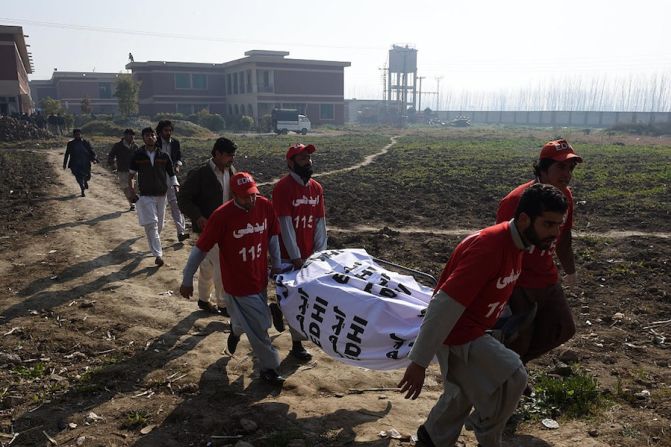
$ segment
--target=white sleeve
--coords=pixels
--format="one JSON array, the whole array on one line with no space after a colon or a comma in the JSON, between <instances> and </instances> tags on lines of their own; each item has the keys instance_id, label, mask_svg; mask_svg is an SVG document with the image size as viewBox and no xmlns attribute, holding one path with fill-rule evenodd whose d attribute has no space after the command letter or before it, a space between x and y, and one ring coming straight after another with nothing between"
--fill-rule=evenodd
<instances>
[{"instance_id":1,"label":"white sleeve","mask_svg":"<svg viewBox=\"0 0 671 447\"><path fill-rule=\"evenodd\" d=\"M198 269L198 268L201 263L206 257L207 253L203 251L196 246L195 245L192 249L186 264L183 271L183 275L182 284L187 287L193 287L193 277Z\"/></svg>"}]
</instances>

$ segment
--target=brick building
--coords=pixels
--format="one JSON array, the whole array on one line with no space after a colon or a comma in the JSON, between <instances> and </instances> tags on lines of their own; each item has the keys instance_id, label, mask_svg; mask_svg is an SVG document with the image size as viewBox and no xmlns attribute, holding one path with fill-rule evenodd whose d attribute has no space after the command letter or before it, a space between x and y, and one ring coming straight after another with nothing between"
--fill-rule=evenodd
<instances>
[{"instance_id":1,"label":"brick building","mask_svg":"<svg viewBox=\"0 0 671 447\"><path fill-rule=\"evenodd\" d=\"M48 97L59 100L64 109L76 114L81 113L81 104L84 97L88 98L92 113L114 114L118 112L118 100L114 96L115 80L119 75L115 73L81 72L66 72L54 71L50 80L35 80L30 82L30 87L35 104L38 105L43 98Z\"/></svg>"},{"instance_id":2,"label":"brick building","mask_svg":"<svg viewBox=\"0 0 671 447\"><path fill-rule=\"evenodd\" d=\"M190 63L153 61L143 62L132 62L126 65L136 79L142 82L140 90L140 115L153 115L159 112L178 112L188 114L197 112L203 109L233 117L248 115L258 120L276 107L297 109L308 116L314 124L330 123L344 124L344 68L350 66L349 62L292 59L286 58L290 53L278 51L252 50L247 52L243 58L220 64Z\"/></svg>"},{"instance_id":3,"label":"brick building","mask_svg":"<svg viewBox=\"0 0 671 447\"><path fill-rule=\"evenodd\" d=\"M33 113L33 104L27 75L33 73L31 55L28 51L22 27L18 26L0 26L0 115L16 113Z\"/></svg>"}]
</instances>

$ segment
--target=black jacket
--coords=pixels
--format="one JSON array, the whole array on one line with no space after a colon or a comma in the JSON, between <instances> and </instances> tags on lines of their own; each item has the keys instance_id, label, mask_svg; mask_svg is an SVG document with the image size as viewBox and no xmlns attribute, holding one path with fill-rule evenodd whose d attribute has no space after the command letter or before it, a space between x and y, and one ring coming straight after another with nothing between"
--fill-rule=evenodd
<instances>
[{"instance_id":1,"label":"black jacket","mask_svg":"<svg viewBox=\"0 0 671 447\"><path fill-rule=\"evenodd\" d=\"M166 194L169 186L167 181L166 174L170 177L174 176L174 170L169 156L157 149L153 166L144 146L133 153L130 163L130 170L137 172L137 179L139 195L148 196L161 196Z\"/></svg>"},{"instance_id":2,"label":"black jacket","mask_svg":"<svg viewBox=\"0 0 671 447\"><path fill-rule=\"evenodd\" d=\"M78 150L77 140L73 139L67 143L66 149L63 162L63 169L69 167L74 171L87 171L90 175L90 166L92 161L97 161L96 153L94 152L90 143L86 140L82 139L80 140L84 151Z\"/></svg>"},{"instance_id":3,"label":"black jacket","mask_svg":"<svg viewBox=\"0 0 671 447\"><path fill-rule=\"evenodd\" d=\"M179 141L175 138L171 138L170 144L170 150L168 154L172 162L173 166L177 165L181 160L181 149ZM163 151L163 143L160 136L158 136L156 144L159 150Z\"/></svg>"},{"instance_id":4,"label":"black jacket","mask_svg":"<svg viewBox=\"0 0 671 447\"><path fill-rule=\"evenodd\" d=\"M207 218L220 206L224 203L222 187L208 162L203 165L190 171L186 179L180 187L178 195L178 201L179 207L183 214L189 217L192 221L192 227L194 232L199 233L204 229L198 227L197 220L201 217ZM235 173L235 169L232 167L228 169L231 176ZM229 197L226 199L231 199L229 191Z\"/></svg>"},{"instance_id":5,"label":"black jacket","mask_svg":"<svg viewBox=\"0 0 671 447\"><path fill-rule=\"evenodd\" d=\"M112 146L111 150L108 155L108 165L113 166L114 161L116 158L116 165L117 171L122 172L127 172L129 168L130 161L135 151L138 150L138 146L134 143L129 147L125 146L123 139Z\"/></svg>"}]
</instances>

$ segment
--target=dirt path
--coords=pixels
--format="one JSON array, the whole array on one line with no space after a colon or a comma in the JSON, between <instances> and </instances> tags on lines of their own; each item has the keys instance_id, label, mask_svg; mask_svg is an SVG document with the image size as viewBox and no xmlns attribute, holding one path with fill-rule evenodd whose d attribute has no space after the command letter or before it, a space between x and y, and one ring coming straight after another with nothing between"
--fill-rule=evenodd
<instances>
[{"instance_id":1,"label":"dirt path","mask_svg":"<svg viewBox=\"0 0 671 447\"><path fill-rule=\"evenodd\" d=\"M404 434L414 433L442 391L437 366L431 366L423 395L416 401L407 401L392 390L351 394L350 389L395 388L402 371L380 372L363 370L335 362L311 346L315 361L303 366L286 357L291 342L289 334L270 331L283 359L280 371L289 378L281 390L259 382L247 338L243 337L235 357L223 352L228 330L227 319L205 315L193 303L175 296L189 248L177 242L174 226L168 220L162 235L166 266L155 268L143 232L115 184L114 175L96 165L87 198L78 197L76 183L68 171L60 170L61 153L54 151L46 157L58 172L46 201L49 206L49 223L38 228L29 227L12 258L0 261L0 274L10 293L2 301L1 332L23 347L22 355L35 356L50 367L49 382L69 385L49 399L21 404L9 410L16 431L24 433L11 445L44 445L46 433L63 445L73 445L77 437L86 436L86 445L163 446L204 445L212 435L241 434L259 445L285 445L273 440L307 439L306 445L408 446L408 442L379 438L379 431L395 429ZM506 440L506 446L606 446L586 434L589 428L581 422L571 422L554 431L541 430L538 426L521 427L516 436ZM141 414L155 428L146 436L127 424L131 414ZM260 429L245 434L240 422L242 418L254 420ZM463 432L462 440L469 446L476 445L471 432ZM102 419L85 422L92 411ZM368 157L359 167L369 163L382 152ZM230 445L231 441L219 439L213 445ZM76 428L67 429L67 423L77 424Z\"/></svg>"},{"instance_id":2,"label":"dirt path","mask_svg":"<svg viewBox=\"0 0 671 447\"><path fill-rule=\"evenodd\" d=\"M386 231L407 234L426 234L456 236L465 236L471 234L479 230L474 228L465 228L449 229L437 228L399 227L388 227L390 226L379 227L367 225L358 225L346 228L329 226L329 231L348 233L362 233ZM632 237L647 237L667 239L671 238L671 233L661 232L628 231L612 230L602 232L574 231L574 237L598 237L616 239L620 239Z\"/></svg>"},{"instance_id":3,"label":"dirt path","mask_svg":"<svg viewBox=\"0 0 671 447\"><path fill-rule=\"evenodd\" d=\"M354 165L345 168L337 169L315 174L312 176L316 178L349 172L366 166L373 162L376 158L388 152L389 149L397 143L397 137L390 137L391 142L385 146L378 152L366 156L363 161ZM282 178L278 177L267 182L259 183L258 186L269 186L274 184Z\"/></svg>"}]
</instances>

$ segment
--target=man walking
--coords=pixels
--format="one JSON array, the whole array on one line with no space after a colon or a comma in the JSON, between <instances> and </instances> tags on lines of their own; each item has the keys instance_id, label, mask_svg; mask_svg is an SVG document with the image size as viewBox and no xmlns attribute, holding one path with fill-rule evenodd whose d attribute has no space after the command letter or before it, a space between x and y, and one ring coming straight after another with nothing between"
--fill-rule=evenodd
<instances>
[{"instance_id":1,"label":"man walking","mask_svg":"<svg viewBox=\"0 0 671 447\"><path fill-rule=\"evenodd\" d=\"M547 249L532 247L524 254L522 272L512 293L509 303L513 315L526 313L536 308L535 318L529 326L521 330L516 339L506 346L518 353L525 364L530 361L539 357L569 340L575 333L575 323L559 280L559 274L553 258L555 250L566 275L564 279L565 284L571 287L575 285L576 281L574 254L572 246L573 200L571 191L568 187L575 166L583 161L566 140L554 140L545 144L534 167L536 179L519 186L501 200L497 214L497 222L509 220L513 216L524 190L532 184L540 183L553 185L561 191L566 198L568 206L566 217L558 236Z\"/></svg>"},{"instance_id":2,"label":"man walking","mask_svg":"<svg viewBox=\"0 0 671 447\"><path fill-rule=\"evenodd\" d=\"M424 381L426 368L435 355L439 361L444 382L444 391L425 422L417 431L420 446L454 446L467 417L482 447L500 447L502 434L506 422L514 411L526 385L527 373L517 354L486 333L494 324L502 311L521 271L524 250L531 245L546 250L559 233L567 206L563 193L550 185L537 184L530 187L523 193L513 219L484 229L464 239L455 249L442 274L409 357L411 361L399 385L406 398L416 399L420 394Z\"/></svg>"},{"instance_id":3,"label":"man walking","mask_svg":"<svg viewBox=\"0 0 671 447\"><path fill-rule=\"evenodd\" d=\"M134 184L136 175L139 194L136 203L139 224L144 227L150 249L155 259L155 264L160 267L164 264L160 236L164 223L166 194L169 189L178 190L179 184L175 175L169 156L159 150L156 145L157 138L156 134L152 128L147 127L142 130L142 135L144 146L135 152L130 162L128 184L129 193L134 197L138 196Z\"/></svg>"},{"instance_id":4,"label":"man walking","mask_svg":"<svg viewBox=\"0 0 671 447\"><path fill-rule=\"evenodd\" d=\"M226 344L231 355L235 352L242 333L246 334L261 367L260 378L277 386L286 380L277 372L280 362L278 352L272 345L267 331L271 324L267 306L268 254L272 261L272 273L280 273L279 226L272 205L269 200L261 196L252 176L244 171L233 175L230 185L234 199L227 202L212 214L191 253L184 271L180 294L187 299L193 295L193 277L198 267L215 244L219 246L220 267L227 307L231 320L231 331Z\"/></svg>"},{"instance_id":5,"label":"man walking","mask_svg":"<svg viewBox=\"0 0 671 447\"><path fill-rule=\"evenodd\" d=\"M138 148L134 141L135 132L131 129L126 129L121 140L114 145L108 155L108 166L114 167L116 161L116 171L119 188L123 191L125 196L129 203L130 211L135 210L135 205L133 201L133 197L130 193L128 187L128 174L130 162L133 155Z\"/></svg>"},{"instance_id":6,"label":"man walking","mask_svg":"<svg viewBox=\"0 0 671 447\"><path fill-rule=\"evenodd\" d=\"M181 149L179 141L171 137L173 130L172 122L168 120L160 120L156 128L156 133L158 134L157 145L160 150L169 156L172 164L175 175L179 174L182 164L181 157ZM176 194L174 190L169 189L167 195L167 201L170 208L171 215L176 227L178 241L182 242L190 236L186 233L184 217L180 211Z\"/></svg>"},{"instance_id":7,"label":"man walking","mask_svg":"<svg viewBox=\"0 0 671 447\"><path fill-rule=\"evenodd\" d=\"M178 196L179 209L191 219L193 231L198 234L202 233L211 214L225 202L232 198L230 186L230 181L235 171L233 164L237 147L235 143L227 138L221 137L215 141L212 151L212 157L203 165L189 172L186 180L181 186ZM209 312L226 314L219 262L219 250L216 243L209 251L199 268L198 287L198 307ZM214 287L214 301L210 295Z\"/></svg>"},{"instance_id":8,"label":"man walking","mask_svg":"<svg viewBox=\"0 0 671 447\"><path fill-rule=\"evenodd\" d=\"M326 250L327 237L323 188L317 181L311 178L313 173L311 155L316 149L314 145L295 144L288 149L285 157L289 171L275 186L272 193L273 206L279 219L281 231L281 254L283 262L291 262L295 269L300 269L307 258L317 251ZM292 348L289 354L301 361L308 361L313 357L302 345L303 335L290 328L292 339ZM277 303L271 303L270 307L276 329L283 329L282 313Z\"/></svg>"},{"instance_id":9,"label":"man walking","mask_svg":"<svg viewBox=\"0 0 671 447\"><path fill-rule=\"evenodd\" d=\"M88 182L91 178L91 163L97 163L97 157L90 144L87 140L82 139L81 129L73 129L73 139L67 143L63 164L63 169L69 167L77 182L81 191L81 197L85 197L85 190L89 188Z\"/></svg>"}]
</instances>

